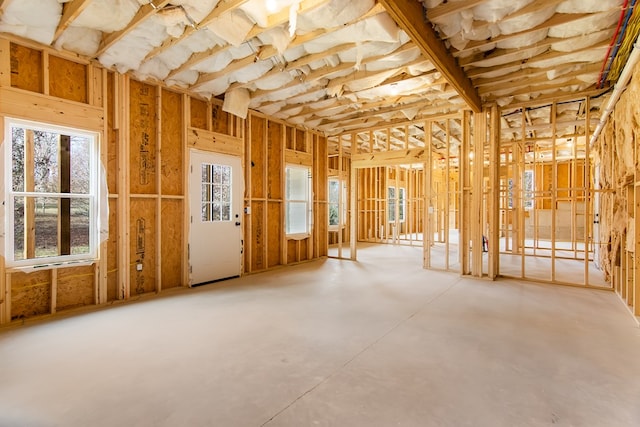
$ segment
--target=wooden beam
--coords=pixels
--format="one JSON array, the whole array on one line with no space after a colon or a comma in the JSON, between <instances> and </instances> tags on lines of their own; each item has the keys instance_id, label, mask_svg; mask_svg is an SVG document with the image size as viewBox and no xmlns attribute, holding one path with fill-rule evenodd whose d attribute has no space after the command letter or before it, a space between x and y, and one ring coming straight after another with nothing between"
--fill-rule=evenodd
<instances>
[{"instance_id":1,"label":"wooden beam","mask_svg":"<svg viewBox=\"0 0 640 427\"><path fill-rule=\"evenodd\" d=\"M73 0L68 2L63 5L63 11L62 15L55 32L53 38L52 45L57 40L68 27L83 11L91 2L91 0ZM3 9L2 4L4 0L0 0L0 15L1 17Z\"/></svg>"},{"instance_id":2,"label":"wooden beam","mask_svg":"<svg viewBox=\"0 0 640 427\"><path fill-rule=\"evenodd\" d=\"M420 48L423 53L445 77L467 103L474 112L480 112L482 108L482 102L477 92L469 79L458 65L436 33L425 19L425 14L421 4L414 0L380 0L389 14Z\"/></svg>"},{"instance_id":3,"label":"wooden beam","mask_svg":"<svg viewBox=\"0 0 640 427\"><path fill-rule=\"evenodd\" d=\"M251 65L255 62L255 57L256 56L252 55L233 62L229 65L223 69L217 72L201 74L197 81L189 89L194 89L203 85L204 84L234 72Z\"/></svg>"},{"instance_id":4,"label":"wooden beam","mask_svg":"<svg viewBox=\"0 0 640 427\"><path fill-rule=\"evenodd\" d=\"M427 18L433 22L437 20L463 11L474 7L486 2L488 0L468 0L464 1L453 1L445 2L433 8L427 10Z\"/></svg>"},{"instance_id":5,"label":"wooden beam","mask_svg":"<svg viewBox=\"0 0 640 427\"><path fill-rule=\"evenodd\" d=\"M104 35L95 56L98 57L101 55L114 44L125 36L147 19L155 14L159 10L168 4L170 0L157 0L157 4L152 1L151 3L141 6L136 14L125 28L119 31L117 31Z\"/></svg>"}]
</instances>

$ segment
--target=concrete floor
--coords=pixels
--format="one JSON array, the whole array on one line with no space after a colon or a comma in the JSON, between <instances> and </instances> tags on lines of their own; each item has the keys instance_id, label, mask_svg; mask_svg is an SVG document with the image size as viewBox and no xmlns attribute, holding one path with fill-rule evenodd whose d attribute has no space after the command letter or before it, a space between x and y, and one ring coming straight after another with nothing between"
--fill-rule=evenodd
<instances>
[{"instance_id":1,"label":"concrete floor","mask_svg":"<svg viewBox=\"0 0 640 427\"><path fill-rule=\"evenodd\" d=\"M0 330L0 426L296 426L319 425L344 426L640 426L640 330L615 293L506 280L495 282L462 279L456 274L421 270L421 247L373 245L359 251L359 262L330 259L291 267L89 313Z\"/></svg>"}]
</instances>

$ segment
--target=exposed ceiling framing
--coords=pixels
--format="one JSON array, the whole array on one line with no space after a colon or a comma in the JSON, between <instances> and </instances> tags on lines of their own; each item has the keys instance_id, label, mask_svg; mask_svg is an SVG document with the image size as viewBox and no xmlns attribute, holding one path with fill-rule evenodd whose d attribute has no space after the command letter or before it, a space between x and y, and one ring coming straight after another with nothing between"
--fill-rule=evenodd
<instances>
[{"instance_id":1,"label":"exposed ceiling framing","mask_svg":"<svg viewBox=\"0 0 640 427\"><path fill-rule=\"evenodd\" d=\"M330 135L381 125L442 116L470 109L477 112L493 102L505 108L593 94L606 51L614 35L624 0L546 0L526 1L473 0L459 1L423 0L109 0L72 0L61 3L57 0L0 0L0 32L71 52L142 80L155 81L208 98L224 98L236 91L246 91L251 103L231 108L235 111L251 108L293 124L322 131ZM597 119L600 100L593 100L591 116ZM507 119L505 127L515 128Z\"/></svg>"}]
</instances>

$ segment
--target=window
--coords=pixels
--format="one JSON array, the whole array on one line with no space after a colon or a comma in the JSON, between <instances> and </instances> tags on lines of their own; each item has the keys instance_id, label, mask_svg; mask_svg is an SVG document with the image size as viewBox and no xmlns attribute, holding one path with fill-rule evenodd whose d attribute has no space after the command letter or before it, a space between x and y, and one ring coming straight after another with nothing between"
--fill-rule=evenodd
<instances>
[{"instance_id":1,"label":"window","mask_svg":"<svg viewBox=\"0 0 640 427\"><path fill-rule=\"evenodd\" d=\"M97 257L98 227L98 193L97 134L7 118L5 141L12 141L5 145L4 159L5 175L5 255L8 267L25 267L92 259Z\"/></svg>"},{"instance_id":2,"label":"window","mask_svg":"<svg viewBox=\"0 0 640 427\"><path fill-rule=\"evenodd\" d=\"M329 181L329 229L337 229L340 223L340 202L342 205L342 224L344 228L347 221L347 191L345 182L336 178L331 178Z\"/></svg>"},{"instance_id":3,"label":"window","mask_svg":"<svg viewBox=\"0 0 640 427\"><path fill-rule=\"evenodd\" d=\"M202 222L216 222L231 221L231 202L232 170L231 166L223 165L208 164L202 163L202 186L201 209L202 213L201 218Z\"/></svg>"},{"instance_id":4,"label":"window","mask_svg":"<svg viewBox=\"0 0 640 427\"><path fill-rule=\"evenodd\" d=\"M405 188L398 188L398 197L396 198L396 187L388 187L388 222L396 222L396 201L398 204L398 208L399 222L405 222Z\"/></svg>"},{"instance_id":5,"label":"window","mask_svg":"<svg viewBox=\"0 0 640 427\"><path fill-rule=\"evenodd\" d=\"M535 183L534 178L534 170L525 170L523 178L523 207L528 210L533 209L534 205L534 187ZM509 178L508 181L508 208L513 208L513 179Z\"/></svg>"},{"instance_id":6,"label":"window","mask_svg":"<svg viewBox=\"0 0 640 427\"><path fill-rule=\"evenodd\" d=\"M286 202L286 210L285 227L287 235L306 234L310 234L311 225L311 191L310 187L311 183L311 173L310 168L302 166L286 166L286 188L285 192Z\"/></svg>"},{"instance_id":7,"label":"window","mask_svg":"<svg viewBox=\"0 0 640 427\"><path fill-rule=\"evenodd\" d=\"M524 180L523 185L524 191L523 200L525 209L533 209L534 205L534 197L533 193L534 189L534 170L524 170Z\"/></svg>"}]
</instances>

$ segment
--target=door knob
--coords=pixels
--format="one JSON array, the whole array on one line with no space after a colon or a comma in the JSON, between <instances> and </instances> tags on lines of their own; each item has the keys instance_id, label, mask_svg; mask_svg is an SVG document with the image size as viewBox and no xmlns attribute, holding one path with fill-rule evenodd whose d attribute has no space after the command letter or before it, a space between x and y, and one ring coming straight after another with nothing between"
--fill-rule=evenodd
<instances>
[{"instance_id":1,"label":"door knob","mask_svg":"<svg viewBox=\"0 0 640 427\"><path fill-rule=\"evenodd\" d=\"M235 224L236 226L240 226L241 224L241 222L236 221Z\"/></svg>"}]
</instances>

